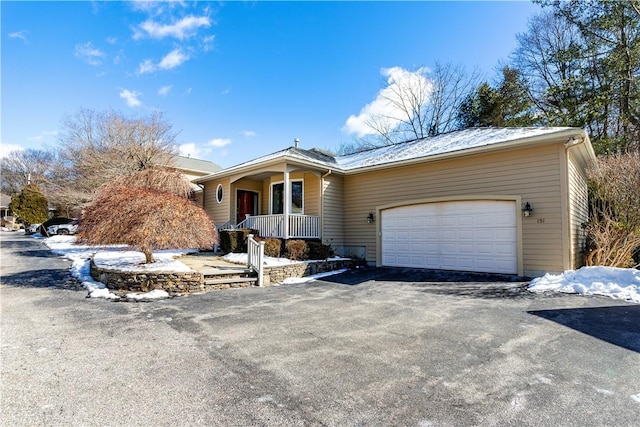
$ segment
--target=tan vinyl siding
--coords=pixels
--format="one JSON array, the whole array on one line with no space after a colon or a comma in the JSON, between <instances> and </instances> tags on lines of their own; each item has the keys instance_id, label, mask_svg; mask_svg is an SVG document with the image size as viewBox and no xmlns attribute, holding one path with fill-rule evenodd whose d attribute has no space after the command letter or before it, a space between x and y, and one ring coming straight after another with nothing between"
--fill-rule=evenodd
<instances>
[{"instance_id":1,"label":"tan vinyl siding","mask_svg":"<svg viewBox=\"0 0 640 427\"><path fill-rule=\"evenodd\" d=\"M584 265L585 234L581 225L588 221L588 192L586 175L583 169L579 167L578 163L573 154L569 151L568 160L569 194L569 204L570 214L569 221L571 241L571 269L576 269Z\"/></svg>"},{"instance_id":2,"label":"tan vinyl siding","mask_svg":"<svg viewBox=\"0 0 640 427\"><path fill-rule=\"evenodd\" d=\"M346 176L344 180L344 210L345 216L344 229L346 245L366 245L366 257L369 262L375 262L377 253L376 242L376 225L367 223L367 213L376 212L376 207L393 204L401 204L407 201L437 198L479 196L520 196L523 203L530 202L534 210L533 216L522 219L523 271L562 271L562 246L560 164L558 144L541 146L466 157Z\"/></svg>"},{"instance_id":3,"label":"tan vinyl siding","mask_svg":"<svg viewBox=\"0 0 640 427\"><path fill-rule=\"evenodd\" d=\"M223 180L218 180L206 182L203 192L204 196L204 209L212 218L216 225L220 225L231 219L229 215L229 209L231 196L230 182L228 178ZM218 203L216 199L216 193L218 184L223 184L223 199L221 203Z\"/></svg>"},{"instance_id":4,"label":"tan vinyl siding","mask_svg":"<svg viewBox=\"0 0 640 427\"><path fill-rule=\"evenodd\" d=\"M344 245L344 239L343 186L343 180L342 176L332 174L327 176L323 180L323 191L324 197L322 217L322 239L324 244L330 245L335 248Z\"/></svg>"}]
</instances>

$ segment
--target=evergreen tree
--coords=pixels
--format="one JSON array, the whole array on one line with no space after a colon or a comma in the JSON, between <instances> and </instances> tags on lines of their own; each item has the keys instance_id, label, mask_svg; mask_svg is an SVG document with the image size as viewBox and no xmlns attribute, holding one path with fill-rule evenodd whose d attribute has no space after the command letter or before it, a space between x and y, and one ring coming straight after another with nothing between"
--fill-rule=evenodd
<instances>
[{"instance_id":1,"label":"evergreen tree","mask_svg":"<svg viewBox=\"0 0 640 427\"><path fill-rule=\"evenodd\" d=\"M28 184L23 189L20 194L12 197L10 207L11 209L23 224L27 227L32 224L42 223L48 219L48 203L45 197L40 191L37 185L33 184Z\"/></svg>"},{"instance_id":2,"label":"evergreen tree","mask_svg":"<svg viewBox=\"0 0 640 427\"><path fill-rule=\"evenodd\" d=\"M458 121L461 128L472 127L510 127L529 126L535 123L531 112L533 105L529 98L526 83L517 69L506 66L502 70L502 77L497 86L493 87L486 82L480 84L476 90L465 98L459 107L458 116Z\"/></svg>"},{"instance_id":3,"label":"evergreen tree","mask_svg":"<svg viewBox=\"0 0 640 427\"><path fill-rule=\"evenodd\" d=\"M551 124L587 127L597 152L603 154L624 151L640 151L640 0L615 1L597 0L564 1L552 0L538 0L549 12L533 19L526 34L519 36L520 47L516 52L516 65L530 81L534 89L543 89L533 93L536 103Z\"/></svg>"}]
</instances>

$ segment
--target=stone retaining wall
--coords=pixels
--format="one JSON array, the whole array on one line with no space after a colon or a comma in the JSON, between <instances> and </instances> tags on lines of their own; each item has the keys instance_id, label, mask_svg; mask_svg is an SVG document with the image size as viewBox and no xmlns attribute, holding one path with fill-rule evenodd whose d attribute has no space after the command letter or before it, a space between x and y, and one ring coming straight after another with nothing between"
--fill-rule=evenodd
<instances>
[{"instance_id":1,"label":"stone retaining wall","mask_svg":"<svg viewBox=\"0 0 640 427\"><path fill-rule=\"evenodd\" d=\"M144 293L156 289L163 290L171 294L182 294L196 292L201 292L212 289L224 289L251 286L249 282L245 283L206 285L202 274L196 271L190 272L144 272L124 271L113 269L107 269L96 266L92 259L90 263L90 274L96 280L103 283L111 290L115 292L135 292ZM364 264L363 260L331 260L304 262L275 267L265 267L264 272L264 281L263 286L269 286L283 282L285 278L293 277L297 278L347 268L351 269Z\"/></svg>"},{"instance_id":2,"label":"stone retaining wall","mask_svg":"<svg viewBox=\"0 0 640 427\"><path fill-rule=\"evenodd\" d=\"M96 280L105 284L111 290L118 292L139 292L144 293L156 289L163 290L171 294L183 293L201 292L205 290L202 274L198 272L141 272L123 271L112 269L106 269L97 267L91 259L90 266L90 274Z\"/></svg>"},{"instance_id":3,"label":"stone retaining wall","mask_svg":"<svg viewBox=\"0 0 640 427\"><path fill-rule=\"evenodd\" d=\"M285 278L293 277L298 278L317 274L346 268L351 269L359 266L364 265L364 261L359 259L348 259L343 260L327 260L303 262L288 265L273 267L265 267L264 271L265 285L275 284L283 282Z\"/></svg>"}]
</instances>

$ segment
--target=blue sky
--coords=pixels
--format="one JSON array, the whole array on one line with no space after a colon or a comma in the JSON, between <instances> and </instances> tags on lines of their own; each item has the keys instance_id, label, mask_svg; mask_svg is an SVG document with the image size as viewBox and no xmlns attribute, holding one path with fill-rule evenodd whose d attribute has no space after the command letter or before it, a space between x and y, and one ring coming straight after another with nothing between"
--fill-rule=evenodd
<instances>
[{"instance_id":1,"label":"blue sky","mask_svg":"<svg viewBox=\"0 0 640 427\"><path fill-rule=\"evenodd\" d=\"M358 116L383 88L388 70L411 70L449 62L480 70L487 79L493 79L499 63L507 61L516 44L515 34L526 31L527 20L541 8L527 1L465 2L162 2L63 2L1 1L1 123L2 153L18 148L54 147L62 118L83 108L102 111L115 109L130 117L146 116L156 109L162 111L177 133L176 143L184 154L213 161L226 167L291 146L295 137L301 139L301 147L334 149L356 136L345 125L350 116Z\"/></svg>"}]
</instances>

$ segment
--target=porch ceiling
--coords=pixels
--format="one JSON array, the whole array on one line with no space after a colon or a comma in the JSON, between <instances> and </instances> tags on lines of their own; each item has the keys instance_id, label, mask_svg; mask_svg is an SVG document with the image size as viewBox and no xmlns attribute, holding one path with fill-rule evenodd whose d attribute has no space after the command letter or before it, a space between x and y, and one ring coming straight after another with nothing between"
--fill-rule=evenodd
<instances>
[{"instance_id":1,"label":"porch ceiling","mask_svg":"<svg viewBox=\"0 0 640 427\"><path fill-rule=\"evenodd\" d=\"M234 175L231 179L232 183L237 181L241 179L250 179L258 181L268 180L271 176L277 175L282 176L284 172L283 170L262 170L260 171L250 172ZM303 166L297 167L290 165L289 173L301 171L312 172L310 173L320 174L319 170L314 168L306 167Z\"/></svg>"}]
</instances>

